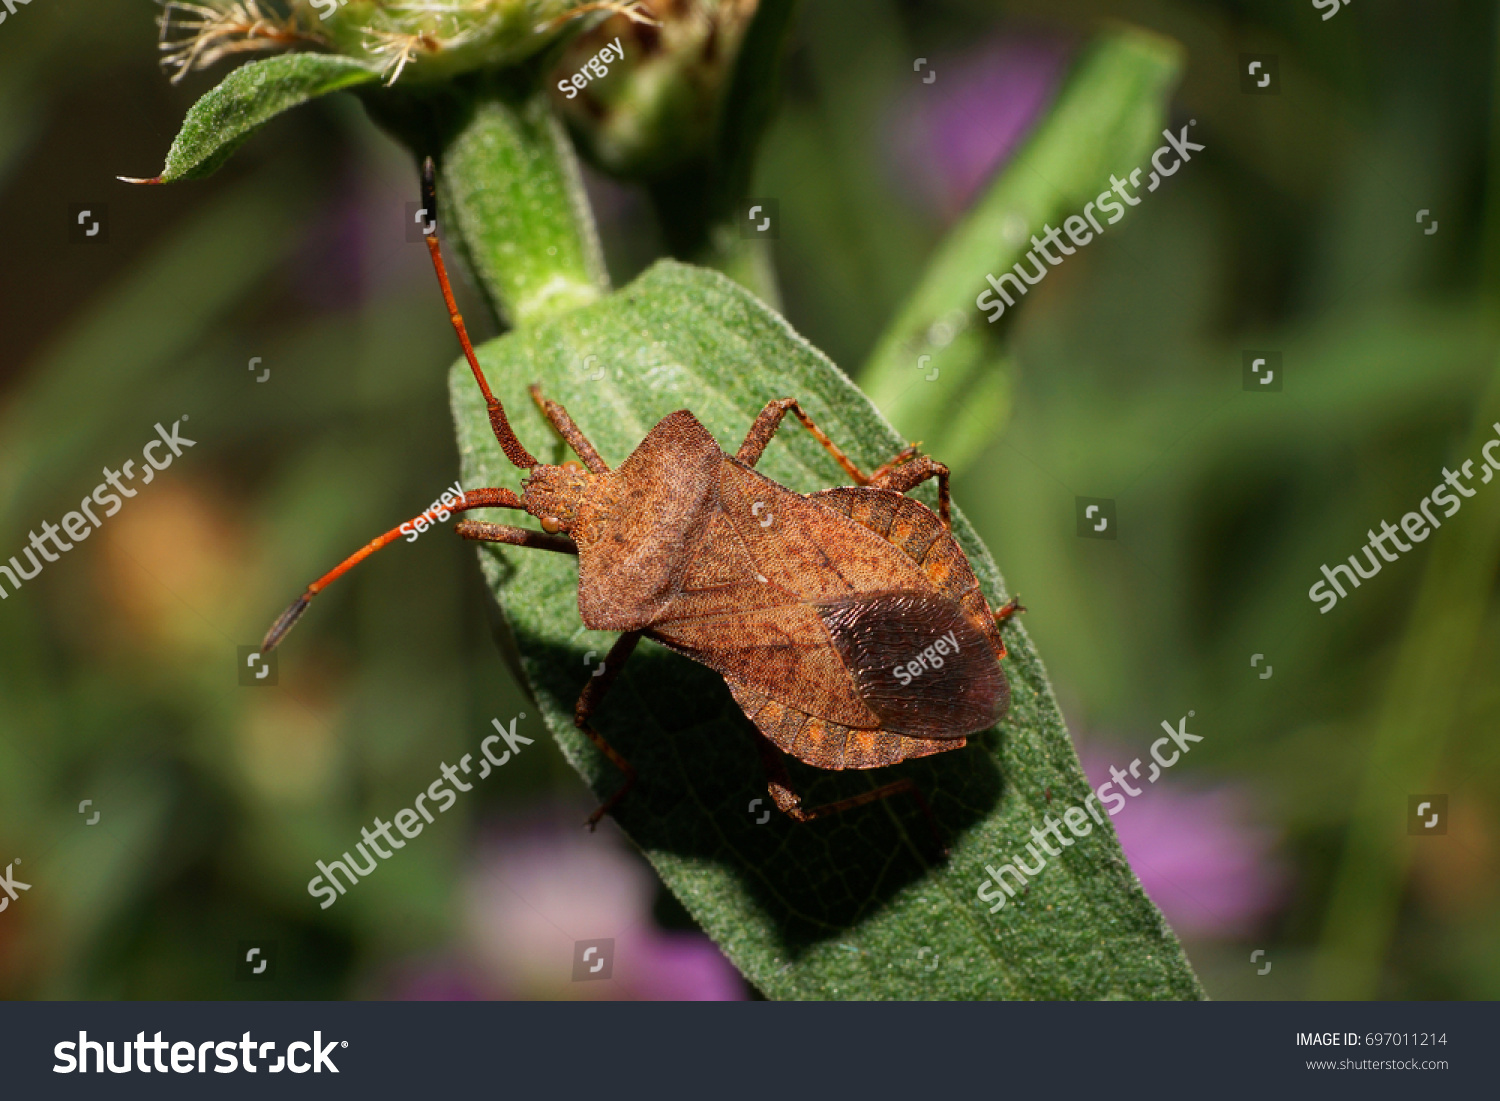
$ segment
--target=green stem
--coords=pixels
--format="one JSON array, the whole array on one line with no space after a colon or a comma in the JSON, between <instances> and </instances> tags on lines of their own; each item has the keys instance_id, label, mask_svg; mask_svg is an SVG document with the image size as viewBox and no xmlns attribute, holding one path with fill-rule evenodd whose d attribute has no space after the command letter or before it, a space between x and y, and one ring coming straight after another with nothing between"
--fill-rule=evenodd
<instances>
[{"instance_id":1,"label":"green stem","mask_svg":"<svg viewBox=\"0 0 1500 1101\"><path fill-rule=\"evenodd\" d=\"M1363 782L1352 812L1346 847L1335 877L1309 998L1362 1000L1378 997L1382 970L1396 926L1414 841L1405 834L1408 796L1433 791L1464 695L1464 688L1476 659L1500 551L1500 497L1491 493L1468 502L1434 537L1417 595L1376 719ZM1500 420L1500 367L1498 363L1465 450L1455 463L1478 454Z\"/></svg>"},{"instance_id":2,"label":"green stem","mask_svg":"<svg viewBox=\"0 0 1500 1101\"><path fill-rule=\"evenodd\" d=\"M609 289L608 276L572 145L544 92L536 92L521 100L498 93L477 99L470 120L453 135L442 152L441 198L449 225L458 234L475 273L502 317L519 327L593 302Z\"/></svg>"},{"instance_id":3,"label":"green stem","mask_svg":"<svg viewBox=\"0 0 1500 1101\"><path fill-rule=\"evenodd\" d=\"M529 325L595 301L610 289L607 271L572 144L543 91L537 91L524 79L457 82L452 90L392 103L387 96L365 98L371 113L420 157L432 153L438 161L440 216L445 232L454 240L499 318L515 327Z\"/></svg>"},{"instance_id":4,"label":"green stem","mask_svg":"<svg viewBox=\"0 0 1500 1101\"><path fill-rule=\"evenodd\" d=\"M1107 183L1111 172L1130 172L1159 144L1167 100L1181 70L1181 51L1174 43L1143 31L1124 29L1104 33L1080 58L1049 112L975 207L948 236L858 376L860 385L907 438L944 441L945 459L952 466L946 433L957 410L1002 409L1006 385L990 376L999 371L997 338L974 302L987 287L986 274L1006 270L1030 249L1029 237L1051 221L1080 211Z\"/></svg>"}]
</instances>

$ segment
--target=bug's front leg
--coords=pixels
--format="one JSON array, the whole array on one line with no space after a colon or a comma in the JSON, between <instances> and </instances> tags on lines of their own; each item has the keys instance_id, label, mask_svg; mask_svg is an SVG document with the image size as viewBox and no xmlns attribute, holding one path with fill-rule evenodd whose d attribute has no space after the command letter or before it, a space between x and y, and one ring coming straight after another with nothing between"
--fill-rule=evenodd
<instances>
[{"instance_id":1,"label":"bug's front leg","mask_svg":"<svg viewBox=\"0 0 1500 1101\"><path fill-rule=\"evenodd\" d=\"M595 474L609 473L610 469L594 447L561 404L544 396L539 385L531 385L528 391L540 410L589 471Z\"/></svg>"},{"instance_id":2,"label":"bug's front leg","mask_svg":"<svg viewBox=\"0 0 1500 1101\"><path fill-rule=\"evenodd\" d=\"M592 813L585 824L591 831L595 829L600 819L620 801L635 783L637 772L587 721L600 703L640 640L641 632L637 631L622 635L614 644L604 660L582 692L575 706L574 723L624 775L624 782L619 789Z\"/></svg>"},{"instance_id":3,"label":"bug's front leg","mask_svg":"<svg viewBox=\"0 0 1500 1101\"><path fill-rule=\"evenodd\" d=\"M552 551L577 556L578 546L568 537L511 526L472 520L465 520L455 524L455 531L460 537L472 541L498 543Z\"/></svg>"}]
</instances>

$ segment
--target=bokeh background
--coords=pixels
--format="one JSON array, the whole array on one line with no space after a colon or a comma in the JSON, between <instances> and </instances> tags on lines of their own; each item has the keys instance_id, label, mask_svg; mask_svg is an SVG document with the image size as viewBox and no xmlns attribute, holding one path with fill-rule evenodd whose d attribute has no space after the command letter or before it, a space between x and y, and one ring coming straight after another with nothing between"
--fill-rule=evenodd
<instances>
[{"instance_id":1,"label":"bokeh background","mask_svg":"<svg viewBox=\"0 0 1500 1101\"><path fill-rule=\"evenodd\" d=\"M1494 605L1500 490L1483 488L1443 530L1322 616L1306 590L1384 519L1396 522L1499 421L1500 193L1495 4L1353 3L1325 22L1307 0L1180 2L806 0L754 191L778 199L783 223L773 251L782 307L794 325L851 372L863 361L946 232L1044 114L1081 46L1105 20L1125 21L1179 41L1186 66L1169 115L1207 147L1178 178L1030 293L1005 331L1003 410L954 487L1030 611L1027 618L1095 784L1192 709L1203 743L1115 822L1133 864L1215 997L1500 997L1500 621ZM303 657L271 687L240 687L236 656L310 579L375 534L423 509L458 473L443 374L456 353L422 245L407 236L413 167L346 96L283 115L208 182L132 189L114 177L154 175L186 110L226 69L170 84L156 63L156 6L135 0L35 0L0 22L0 206L7 212L0 289L0 556L9 556L179 416L195 446L89 539L0 604L0 862L33 887L0 913L0 996L15 998L754 997L609 823L592 839L579 828L592 800L533 717L517 720L534 743L328 911L307 896L314 861L340 855L377 814L387 818L528 702L496 654L494 614L470 547L440 533L380 554L330 591L299 630ZM590 189L617 285L662 253L661 234L643 194L590 171ZM609 937L619 946L611 982L571 982L573 942ZM1284 353L1284 391L1244 393L1240 358L1251 347ZM1077 538L1075 497L1115 499L1119 539ZM1239 54L1277 54L1281 96L1242 94ZM1447 795L1446 834L1408 836L1408 796ZM107 240L70 241L70 210L107 207ZM273 979L236 978L245 943L275 946ZM476 337L497 331L472 292L460 289Z\"/></svg>"}]
</instances>

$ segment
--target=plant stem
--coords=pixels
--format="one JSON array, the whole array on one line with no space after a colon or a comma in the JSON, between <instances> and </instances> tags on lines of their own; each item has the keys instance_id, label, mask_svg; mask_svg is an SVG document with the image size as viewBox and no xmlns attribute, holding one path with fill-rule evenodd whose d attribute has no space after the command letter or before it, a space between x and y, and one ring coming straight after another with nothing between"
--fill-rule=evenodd
<instances>
[{"instance_id":1,"label":"plant stem","mask_svg":"<svg viewBox=\"0 0 1500 1101\"><path fill-rule=\"evenodd\" d=\"M764 240L744 237L740 231L741 208L752 184L755 159L779 99L779 74L798 0L762 0L747 31L720 104L712 149L648 187L669 251L676 258L721 271L778 309L779 294L768 246Z\"/></svg>"},{"instance_id":2,"label":"plant stem","mask_svg":"<svg viewBox=\"0 0 1500 1101\"><path fill-rule=\"evenodd\" d=\"M389 96L366 96L367 109L418 156L435 155L439 170L440 222L470 267L498 317L516 328L553 317L594 301L609 290L609 279L572 144L543 91L532 90L525 79L494 79L456 83L453 90L391 103Z\"/></svg>"},{"instance_id":3,"label":"plant stem","mask_svg":"<svg viewBox=\"0 0 1500 1101\"><path fill-rule=\"evenodd\" d=\"M1000 419L1007 405L1008 386L984 380L984 369L1000 370L999 333L986 324L974 301L987 288L986 274L1005 270L1025 255L1028 237L1052 219L1078 212L1107 182L1111 172L1132 170L1159 141L1168 99L1181 71L1181 50L1172 42L1135 29L1116 29L1103 33L1084 53L1043 119L969 214L946 237L917 286L881 338L856 380L888 417L909 439L944 440L946 463L961 466L978 451L976 446L963 456L947 451L946 430L959 408L974 416L982 402L989 416Z\"/></svg>"},{"instance_id":4,"label":"plant stem","mask_svg":"<svg viewBox=\"0 0 1500 1101\"><path fill-rule=\"evenodd\" d=\"M1374 725L1362 786L1353 806L1347 838L1325 915L1319 952L1308 996L1313 998L1363 1000L1381 996L1381 977L1395 930L1413 849L1429 839L1410 840L1405 831L1408 796L1433 790L1439 777L1470 673L1475 666L1500 550L1500 496L1479 496L1437 532ZM1500 367L1498 363L1459 461L1478 454L1500 419Z\"/></svg>"},{"instance_id":5,"label":"plant stem","mask_svg":"<svg viewBox=\"0 0 1500 1101\"><path fill-rule=\"evenodd\" d=\"M458 233L473 269L500 315L516 326L551 317L596 300L610 288L601 250L572 145L544 92L538 91L521 100L498 93L476 100L471 118L447 143L442 156L441 194L450 227Z\"/></svg>"}]
</instances>

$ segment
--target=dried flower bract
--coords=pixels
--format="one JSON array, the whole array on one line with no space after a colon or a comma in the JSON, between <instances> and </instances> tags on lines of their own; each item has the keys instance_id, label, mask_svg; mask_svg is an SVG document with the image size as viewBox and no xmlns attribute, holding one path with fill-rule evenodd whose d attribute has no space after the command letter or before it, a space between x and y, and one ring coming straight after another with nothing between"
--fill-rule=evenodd
<instances>
[{"instance_id":1,"label":"dried flower bract","mask_svg":"<svg viewBox=\"0 0 1500 1101\"><path fill-rule=\"evenodd\" d=\"M172 73L172 83L180 82L189 72L209 67L226 56L236 53L282 49L299 44L320 42L317 38L297 30L294 19L264 10L258 0L234 0L222 7L168 0L157 23L161 30L159 49L163 52L162 65Z\"/></svg>"}]
</instances>

